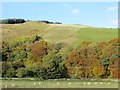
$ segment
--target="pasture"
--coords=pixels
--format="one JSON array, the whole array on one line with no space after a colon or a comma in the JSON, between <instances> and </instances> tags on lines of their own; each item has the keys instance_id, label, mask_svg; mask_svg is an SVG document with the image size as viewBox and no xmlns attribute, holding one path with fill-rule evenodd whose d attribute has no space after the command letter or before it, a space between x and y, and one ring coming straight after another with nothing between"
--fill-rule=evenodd
<instances>
[{"instance_id":1,"label":"pasture","mask_svg":"<svg viewBox=\"0 0 120 90\"><path fill-rule=\"evenodd\" d=\"M6 24L2 25L1 29L2 31L2 36L3 34L2 40L4 41L8 40L8 41L18 37L19 36L21 37L34 35L37 34L43 37L44 39L45 40L49 42L55 43L56 42L61 42L66 43L71 46L75 46L76 45L81 43L79 42L87 41L100 42L98 41L109 40L115 38L119 37L118 36L118 30L114 28L113 29L107 28L97 28L88 26L80 25L71 25L67 24L69 25L61 24L62 25L56 24L47 24L36 22L27 22L23 24L14 24L16 25L10 24Z\"/></svg>"},{"instance_id":2,"label":"pasture","mask_svg":"<svg viewBox=\"0 0 120 90\"><path fill-rule=\"evenodd\" d=\"M64 79L60 80L55 79L49 80L40 81L42 80L36 80L30 79L32 80L28 79L30 80L26 79L28 80L22 79L13 80L9 79L11 80L2 80L2 88L118 88L118 83L117 81L105 80L86 80L74 79L72 80L68 79L62 80Z\"/></svg>"}]
</instances>

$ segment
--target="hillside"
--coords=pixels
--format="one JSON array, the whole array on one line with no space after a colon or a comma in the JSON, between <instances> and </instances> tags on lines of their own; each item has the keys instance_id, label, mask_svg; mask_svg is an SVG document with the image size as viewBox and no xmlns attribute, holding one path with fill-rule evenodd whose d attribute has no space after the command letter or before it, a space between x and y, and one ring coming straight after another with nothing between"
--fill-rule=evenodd
<instances>
[{"instance_id":1,"label":"hillside","mask_svg":"<svg viewBox=\"0 0 120 90\"><path fill-rule=\"evenodd\" d=\"M118 78L118 54L119 45L118 42L118 34L117 29L103 28L97 28L88 26L78 25L53 24L48 24L37 22L25 22L27 23L19 24L4 24L2 27L2 33L3 37L1 37L3 41L2 42L2 53L1 50L2 56L2 76L5 77L11 78L12 77L18 78L31 77L35 78L36 77L42 79L42 80L47 79L68 78L114 78L114 79Z\"/></svg>"},{"instance_id":2,"label":"hillside","mask_svg":"<svg viewBox=\"0 0 120 90\"><path fill-rule=\"evenodd\" d=\"M72 25L56 24L47 24L36 22L25 22L27 23L19 24L6 24L2 25L2 35L4 36L0 37L4 41L5 41L19 37L30 36L36 34L37 34L44 38L44 40L45 40L52 43L61 42L65 43L71 46L76 46L82 42L83 41L94 41L96 42L105 40L109 40L115 38L119 37L118 36L117 29L102 28L98 28L86 26L78 25Z\"/></svg>"}]
</instances>

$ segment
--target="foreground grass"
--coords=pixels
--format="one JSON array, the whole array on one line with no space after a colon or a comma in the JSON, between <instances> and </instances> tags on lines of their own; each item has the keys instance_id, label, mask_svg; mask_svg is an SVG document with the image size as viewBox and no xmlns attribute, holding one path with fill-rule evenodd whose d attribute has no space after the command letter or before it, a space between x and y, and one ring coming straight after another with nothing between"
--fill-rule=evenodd
<instances>
[{"instance_id":1,"label":"foreground grass","mask_svg":"<svg viewBox=\"0 0 120 90\"><path fill-rule=\"evenodd\" d=\"M47 80L43 81L37 80L23 80L17 79L19 80L2 80L2 88L118 88L118 82L116 81L105 81L107 80L102 81L98 80L100 81L96 80L98 81L94 80L89 81L87 80Z\"/></svg>"}]
</instances>

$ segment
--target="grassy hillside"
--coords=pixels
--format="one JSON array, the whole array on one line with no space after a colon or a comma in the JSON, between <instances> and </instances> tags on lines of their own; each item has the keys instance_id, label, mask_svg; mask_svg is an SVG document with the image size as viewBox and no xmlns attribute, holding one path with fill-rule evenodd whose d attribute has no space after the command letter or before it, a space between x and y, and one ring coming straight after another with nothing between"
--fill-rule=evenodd
<instances>
[{"instance_id":1,"label":"grassy hillside","mask_svg":"<svg viewBox=\"0 0 120 90\"><path fill-rule=\"evenodd\" d=\"M40 35L42 38L48 42L53 43L57 43L62 42L66 44L68 46L64 48L63 47L62 53L68 51L68 48L75 48L80 45L81 42L85 41L89 41L96 42L109 40L118 37L118 30L113 28L114 29L106 28L98 28L86 26L79 25L75 25L55 24L47 24L36 22L27 22L23 24L6 24L2 25L2 35L4 36L0 37L4 41L8 41L14 39L14 38L30 36L36 34Z\"/></svg>"},{"instance_id":2,"label":"grassy hillside","mask_svg":"<svg viewBox=\"0 0 120 90\"><path fill-rule=\"evenodd\" d=\"M65 25L61 24L59 25L55 24L49 25L51 24L45 24L37 22L27 22L23 24L12 24L2 25L2 32L3 38L2 36L3 41L9 40L17 37L22 37L27 35L30 36L36 34L41 35L46 41L54 43L57 42L63 42L73 46L80 43L80 42L85 41L95 41L99 42L97 41L109 40L113 38L116 38L118 35L117 29L101 28L97 28L85 26L71 25Z\"/></svg>"}]
</instances>

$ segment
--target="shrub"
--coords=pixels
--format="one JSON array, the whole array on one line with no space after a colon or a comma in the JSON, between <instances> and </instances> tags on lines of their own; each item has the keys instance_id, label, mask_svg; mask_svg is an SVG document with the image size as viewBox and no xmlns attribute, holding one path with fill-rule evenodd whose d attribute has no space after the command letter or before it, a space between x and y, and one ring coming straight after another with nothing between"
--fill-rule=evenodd
<instances>
[{"instance_id":1,"label":"shrub","mask_svg":"<svg viewBox=\"0 0 120 90\"><path fill-rule=\"evenodd\" d=\"M26 73L26 72L25 68L18 68L16 72L17 72L16 75L18 78L22 78L25 77Z\"/></svg>"},{"instance_id":2,"label":"shrub","mask_svg":"<svg viewBox=\"0 0 120 90\"><path fill-rule=\"evenodd\" d=\"M13 68L11 68L7 70L5 76L6 77L11 78L16 76L16 70Z\"/></svg>"},{"instance_id":3,"label":"shrub","mask_svg":"<svg viewBox=\"0 0 120 90\"><path fill-rule=\"evenodd\" d=\"M7 70L12 68L12 66L10 62L2 62L2 76L7 76L5 75Z\"/></svg>"}]
</instances>

